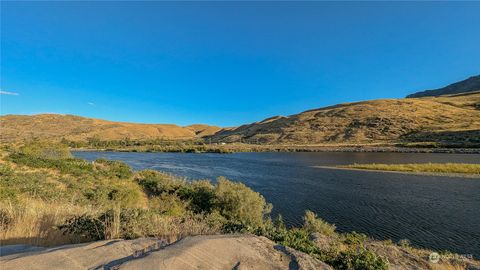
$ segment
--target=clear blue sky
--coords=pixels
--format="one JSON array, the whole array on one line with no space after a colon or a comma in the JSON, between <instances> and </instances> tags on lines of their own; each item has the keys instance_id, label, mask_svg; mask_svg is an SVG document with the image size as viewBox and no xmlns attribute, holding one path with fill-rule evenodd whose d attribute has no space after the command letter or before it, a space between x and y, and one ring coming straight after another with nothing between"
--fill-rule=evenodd
<instances>
[{"instance_id":1,"label":"clear blue sky","mask_svg":"<svg viewBox=\"0 0 480 270\"><path fill-rule=\"evenodd\" d=\"M256 121L275 115L289 115L310 109L343 102L382 98L398 98L419 90L438 87L480 73L480 2L457 3L453 2L198 2L191 3L155 2L7 2L1 1L1 114L65 113L120 121L187 124L198 123L232 126Z\"/></svg>"}]
</instances>

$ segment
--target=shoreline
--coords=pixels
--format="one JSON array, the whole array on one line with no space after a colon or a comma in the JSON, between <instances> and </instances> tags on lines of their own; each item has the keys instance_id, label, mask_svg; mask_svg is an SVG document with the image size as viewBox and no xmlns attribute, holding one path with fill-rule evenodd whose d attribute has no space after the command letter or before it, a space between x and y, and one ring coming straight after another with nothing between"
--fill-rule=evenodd
<instances>
[{"instance_id":1,"label":"shoreline","mask_svg":"<svg viewBox=\"0 0 480 270\"><path fill-rule=\"evenodd\" d=\"M433 153L456 154L480 154L480 148L413 148L405 147L383 146L318 146L314 145L310 146L294 146L280 145L276 146L264 145L240 145L221 145L212 146L207 145L202 149L201 147L197 148L194 147L185 149L157 150L153 149L113 148L71 148L70 151L83 152L116 152L167 153L217 153L221 154L234 153L245 153L268 152L301 152L305 153L314 152L340 152L363 153Z\"/></svg>"},{"instance_id":2,"label":"shoreline","mask_svg":"<svg viewBox=\"0 0 480 270\"><path fill-rule=\"evenodd\" d=\"M323 166L319 165L317 166L311 166L315 168L326 169L336 170L359 171L371 172L386 173L407 174L411 175L430 176L454 177L471 178L475 179L478 178L480 179L480 174L476 174L456 173L447 173L425 172L403 171L378 170L372 169L350 168L341 167L333 166Z\"/></svg>"}]
</instances>

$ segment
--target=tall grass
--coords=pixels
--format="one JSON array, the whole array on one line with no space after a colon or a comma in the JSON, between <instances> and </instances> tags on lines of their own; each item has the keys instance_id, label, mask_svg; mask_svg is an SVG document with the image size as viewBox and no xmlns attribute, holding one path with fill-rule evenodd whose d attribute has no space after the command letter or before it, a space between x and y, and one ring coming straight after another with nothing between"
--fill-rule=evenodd
<instances>
[{"instance_id":1,"label":"tall grass","mask_svg":"<svg viewBox=\"0 0 480 270\"><path fill-rule=\"evenodd\" d=\"M41 200L27 199L20 201L2 201L0 204L0 212L1 216L0 225L0 241L1 245L18 244L28 244L38 246L51 246L78 242L82 240L74 236L65 235L62 231L58 230L57 226L65 221L65 219L75 214L90 213L96 211L90 207L61 203L63 204L45 202Z\"/></svg>"},{"instance_id":2,"label":"tall grass","mask_svg":"<svg viewBox=\"0 0 480 270\"><path fill-rule=\"evenodd\" d=\"M3 201L0 205L0 245L25 244L37 246L54 246L66 244L105 239L148 237L158 237L173 242L183 237L193 235L216 234L221 232L222 227L221 222L212 215L189 215L178 217L157 214L150 212L143 219L133 216L127 218L123 217L124 209L112 209L104 211L91 207L68 204L46 203L40 200L26 199L15 203ZM90 218L99 216L101 221L96 229L101 237L94 237L81 229L92 230L92 228L82 227L78 222L75 224L77 231L61 229L67 220L80 216ZM109 217L105 219L105 213L112 213Z\"/></svg>"}]
</instances>

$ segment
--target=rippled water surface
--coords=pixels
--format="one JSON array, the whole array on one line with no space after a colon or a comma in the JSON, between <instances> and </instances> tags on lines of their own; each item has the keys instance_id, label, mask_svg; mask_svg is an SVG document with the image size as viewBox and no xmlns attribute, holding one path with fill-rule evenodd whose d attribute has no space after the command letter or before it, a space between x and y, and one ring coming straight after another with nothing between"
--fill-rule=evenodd
<instances>
[{"instance_id":1,"label":"rippled water surface","mask_svg":"<svg viewBox=\"0 0 480 270\"><path fill-rule=\"evenodd\" d=\"M338 231L353 231L362 232L379 239L409 239L414 245L441 250L447 249L463 254L473 254L476 258L480 258L480 179L471 179L458 177L426 176L392 173L339 170L313 167L358 163L394 163L453 162L480 163L480 155L388 153L246 153L222 154L147 153L88 152L76 152L75 156L91 160L102 157L115 160L122 160L136 169L155 169L169 172L192 179L213 179L222 176L242 182L264 195L266 199L274 205L273 214L281 214L288 225L300 225L303 212L309 208L327 221L336 224Z\"/></svg>"}]
</instances>

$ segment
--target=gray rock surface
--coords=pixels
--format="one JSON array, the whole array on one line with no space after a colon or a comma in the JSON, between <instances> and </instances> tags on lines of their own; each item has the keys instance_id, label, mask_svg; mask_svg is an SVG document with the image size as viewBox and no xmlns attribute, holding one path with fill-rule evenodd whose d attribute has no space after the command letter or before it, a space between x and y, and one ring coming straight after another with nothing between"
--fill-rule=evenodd
<instances>
[{"instance_id":1,"label":"gray rock surface","mask_svg":"<svg viewBox=\"0 0 480 270\"><path fill-rule=\"evenodd\" d=\"M39 269L68 269L72 270L79 269L207 269L321 269L333 269L320 261L308 255L289 248L278 245L266 238L250 235L211 235L209 236L200 236L188 237L165 247L158 239L112 240L73 245L69 245L30 252L12 254L0 257L0 269L4 270Z\"/></svg>"}]
</instances>

